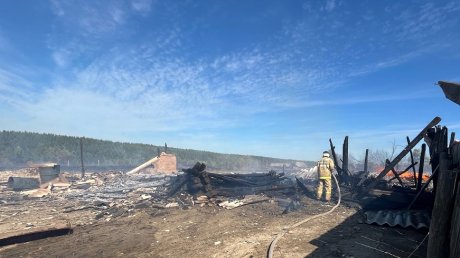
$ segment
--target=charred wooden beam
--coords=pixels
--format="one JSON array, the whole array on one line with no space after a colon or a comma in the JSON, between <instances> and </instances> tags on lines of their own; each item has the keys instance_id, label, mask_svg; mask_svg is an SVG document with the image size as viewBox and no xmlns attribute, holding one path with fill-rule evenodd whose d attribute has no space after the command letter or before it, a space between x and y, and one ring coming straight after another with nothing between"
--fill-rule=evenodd
<instances>
[{"instance_id":1,"label":"charred wooden beam","mask_svg":"<svg viewBox=\"0 0 460 258\"><path fill-rule=\"evenodd\" d=\"M457 182L457 188L454 207L453 210L451 227L450 242L450 257L460 257L460 182Z\"/></svg>"},{"instance_id":2,"label":"charred wooden beam","mask_svg":"<svg viewBox=\"0 0 460 258\"><path fill-rule=\"evenodd\" d=\"M344 173L343 172L345 179L346 177L345 181L348 182L349 171L348 168L349 161L348 150L348 136L346 136L344 140L343 146L342 163L342 169Z\"/></svg>"},{"instance_id":3,"label":"charred wooden beam","mask_svg":"<svg viewBox=\"0 0 460 258\"><path fill-rule=\"evenodd\" d=\"M368 169L368 154L369 150L367 148L366 150L364 164L364 177L367 177L369 172Z\"/></svg>"},{"instance_id":4,"label":"charred wooden beam","mask_svg":"<svg viewBox=\"0 0 460 258\"><path fill-rule=\"evenodd\" d=\"M433 169L439 165L439 159L440 153L448 151L447 147L448 129L445 127L437 126L428 132L430 158L432 169ZM438 176L433 178L433 193L436 194L437 188Z\"/></svg>"},{"instance_id":5,"label":"charred wooden beam","mask_svg":"<svg viewBox=\"0 0 460 258\"><path fill-rule=\"evenodd\" d=\"M329 139L330 145L331 150L333 159L337 172L339 175L340 178L342 175L342 169L339 165L337 157L335 150L335 146L333 144L331 139Z\"/></svg>"},{"instance_id":6,"label":"charred wooden beam","mask_svg":"<svg viewBox=\"0 0 460 258\"><path fill-rule=\"evenodd\" d=\"M437 174L437 173L439 166L438 166L433 170L432 174L427 181L418 192L411 203L409 205L407 208L407 209L411 209L414 204L419 197L425 190L433 179Z\"/></svg>"},{"instance_id":7,"label":"charred wooden beam","mask_svg":"<svg viewBox=\"0 0 460 258\"><path fill-rule=\"evenodd\" d=\"M403 188L404 186L404 184L402 180L398 174L395 170L394 168L395 167L391 168L391 170L394 175L398 180L398 181ZM386 166L389 166L390 164L390 162L387 158L386 160Z\"/></svg>"},{"instance_id":8,"label":"charred wooden beam","mask_svg":"<svg viewBox=\"0 0 460 258\"><path fill-rule=\"evenodd\" d=\"M80 153L81 169L81 177L83 178L85 175L84 158L83 157L83 139L81 138L79 139L80 147Z\"/></svg>"},{"instance_id":9,"label":"charred wooden beam","mask_svg":"<svg viewBox=\"0 0 460 258\"><path fill-rule=\"evenodd\" d=\"M431 128L437 124L441 121L441 117L435 117L426 127L422 129L422 130L404 149L400 154L393 159L388 166L386 166L384 170L378 175L376 179L367 186L362 192L365 193L377 185L377 184L395 165L400 162L405 155L412 149L415 147L418 142L422 139L429 128Z\"/></svg>"},{"instance_id":10,"label":"charred wooden beam","mask_svg":"<svg viewBox=\"0 0 460 258\"><path fill-rule=\"evenodd\" d=\"M416 172L415 166L413 166L412 169L413 171L414 185L417 185ZM412 150L409 151L411 160L411 164L414 164L414 159ZM409 136L406 136L407 144L410 144L410 140Z\"/></svg>"},{"instance_id":11,"label":"charred wooden beam","mask_svg":"<svg viewBox=\"0 0 460 258\"><path fill-rule=\"evenodd\" d=\"M297 185L303 190L305 194L309 194L310 192L303 182L302 182L296 177L295 177Z\"/></svg>"},{"instance_id":12,"label":"charred wooden beam","mask_svg":"<svg viewBox=\"0 0 460 258\"><path fill-rule=\"evenodd\" d=\"M0 247L3 246L15 244L23 243L40 239L64 235L73 233L70 224L59 224L51 227L38 227L34 229L27 230L23 230L14 232L0 234Z\"/></svg>"},{"instance_id":13,"label":"charred wooden beam","mask_svg":"<svg viewBox=\"0 0 460 258\"><path fill-rule=\"evenodd\" d=\"M419 162L414 162L416 163L413 163L406 168L402 171L397 174L400 176L405 173L412 168L414 168L418 163ZM391 181L397 178L396 177L395 175L394 177L393 177L388 181Z\"/></svg>"},{"instance_id":14,"label":"charred wooden beam","mask_svg":"<svg viewBox=\"0 0 460 258\"><path fill-rule=\"evenodd\" d=\"M365 181L369 174L368 167L368 151L370 150L366 149L365 159L364 164L364 171L362 175L361 174L359 182L355 185L357 186L361 186L361 184Z\"/></svg>"},{"instance_id":15,"label":"charred wooden beam","mask_svg":"<svg viewBox=\"0 0 460 258\"><path fill-rule=\"evenodd\" d=\"M449 241L453 203L454 190L456 182L454 181L455 177L455 173L451 169L452 161L448 158L448 154L445 152L440 153L439 166L438 188L435 199L429 232L430 236L428 241L427 258L444 257L449 257Z\"/></svg>"},{"instance_id":16,"label":"charred wooden beam","mask_svg":"<svg viewBox=\"0 0 460 258\"><path fill-rule=\"evenodd\" d=\"M421 154L420 159L420 164L418 173L417 188L415 189L420 190L422 185L423 177L424 161L426 148L426 144L422 144Z\"/></svg>"}]
</instances>

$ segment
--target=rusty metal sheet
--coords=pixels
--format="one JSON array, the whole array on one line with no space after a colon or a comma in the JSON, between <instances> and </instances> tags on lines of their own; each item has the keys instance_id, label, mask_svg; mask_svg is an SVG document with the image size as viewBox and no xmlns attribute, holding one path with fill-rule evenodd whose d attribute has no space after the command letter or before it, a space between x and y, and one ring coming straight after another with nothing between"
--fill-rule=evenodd
<instances>
[{"instance_id":1,"label":"rusty metal sheet","mask_svg":"<svg viewBox=\"0 0 460 258\"><path fill-rule=\"evenodd\" d=\"M430 215L427 211L413 210L380 210L376 211L365 211L365 223L370 224L387 225L391 227L400 226L404 228L411 227L418 229L423 228L429 228L431 217L430 219Z\"/></svg>"}]
</instances>

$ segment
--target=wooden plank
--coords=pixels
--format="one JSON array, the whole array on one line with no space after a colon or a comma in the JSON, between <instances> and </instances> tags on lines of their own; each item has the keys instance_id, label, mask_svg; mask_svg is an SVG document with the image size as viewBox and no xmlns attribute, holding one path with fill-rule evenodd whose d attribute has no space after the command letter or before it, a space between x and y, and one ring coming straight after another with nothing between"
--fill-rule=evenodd
<instances>
[{"instance_id":1,"label":"wooden plank","mask_svg":"<svg viewBox=\"0 0 460 258\"><path fill-rule=\"evenodd\" d=\"M72 232L71 224L66 223L66 224L62 223L47 227L39 227L31 229L11 232L5 233L0 234L0 247L3 246L27 242L45 238L59 236L73 233Z\"/></svg>"},{"instance_id":2,"label":"wooden plank","mask_svg":"<svg viewBox=\"0 0 460 258\"><path fill-rule=\"evenodd\" d=\"M385 169L378 175L376 179L372 182L364 189L363 188L363 193L365 193L377 185L377 184L395 165L400 162L409 151L414 148L419 141L423 138L426 132L429 128L431 128L437 124L441 121L441 117L435 117L426 127L422 129L422 130L404 149L400 154L391 161L390 165L385 167Z\"/></svg>"},{"instance_id":3,"label":"wooden plank","mask_svg":"<svg viewBox=\"0 0 460 258\"><path fill-rule=\"evenodd\" d=\"M450 169L451 163L446 152L442 152L440 155L439 164L438 189L436 193L429 233L427 256L428 258L449 257L449 247L450 243L449 241L454 192L453 192L455 185L455 173Z\"/></svg>"}]
</instances>

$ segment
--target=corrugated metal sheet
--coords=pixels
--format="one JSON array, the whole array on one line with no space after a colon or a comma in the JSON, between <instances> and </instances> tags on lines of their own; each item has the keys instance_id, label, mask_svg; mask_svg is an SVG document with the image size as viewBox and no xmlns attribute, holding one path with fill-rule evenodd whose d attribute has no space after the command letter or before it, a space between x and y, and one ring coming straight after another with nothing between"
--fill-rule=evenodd
<instances>
[{"instance_id":1,"label":"corrugated metal sheet","mask_svg":"<svg viewBox=\"0 0 460 258\"><path fill-rule=\"evenodd\" d=\"M377 211L367 211L364 213L366 218L365 222L368 224L388 225L392 227L396 226L407 227L412 227L417 229L424 228L429 228L431 217L430 219L430 214L426 211L402 210L379 210Z\"/></svg>"}]
</instances>

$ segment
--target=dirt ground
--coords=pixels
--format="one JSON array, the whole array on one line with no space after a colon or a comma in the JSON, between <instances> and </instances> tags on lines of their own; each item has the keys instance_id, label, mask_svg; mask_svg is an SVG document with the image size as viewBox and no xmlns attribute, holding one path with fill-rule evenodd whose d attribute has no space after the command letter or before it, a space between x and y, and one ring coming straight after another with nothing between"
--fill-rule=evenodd
<instances>
[{"instance_id":1,"label":"dirt ground","mask_svg":"<svg viewBox=\"0 0 460 258\"><path fill-rule=\"evenodd\" d=\"M59 212L64 203L50 201L42 204L40 209L29 211L19 211L14 215L1 212L0 229L22 226L31 221L39 225L41 221L70 221L74 226L73 234L34 241L0 248L0 257L266 257L268 247L273 238L286 226L291 225L309 216L329 210L333 206L305 197L300 200L301 207L295 211L282 215L283 210L275 201L252 204L229 210L216 206L191 206L185 209L177 208L160 209L151 207L140 208L128 216L114 218L108 221L103 219L87 224L80 222L88 216L88 211L83 211L64 214ZM344 203L331 214L307 223L289 231L278 243L273 257L407 257L416 247L426 235L426 231L370 225L360 223L362 217L356 209ZM415 253L413 257L425 257L426 240Z\"/></svg>"}]
</instances>

